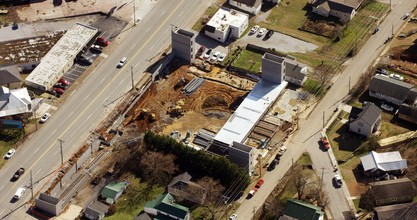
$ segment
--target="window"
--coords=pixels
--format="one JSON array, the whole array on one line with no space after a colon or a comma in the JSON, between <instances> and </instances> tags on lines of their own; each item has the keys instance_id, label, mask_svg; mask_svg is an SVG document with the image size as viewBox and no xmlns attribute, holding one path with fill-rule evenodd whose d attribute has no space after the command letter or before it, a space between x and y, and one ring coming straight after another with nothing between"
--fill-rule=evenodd
<instances>
[{"instance_id":1,"label":"window","mask_svg":"<svg viewBox=\"0 0 417 220\"><path fill-rule=\"evenodd\" d=\"M363 123L362 122L358 122L358 126L363 127Z\"/></svg>"}]
</instances>

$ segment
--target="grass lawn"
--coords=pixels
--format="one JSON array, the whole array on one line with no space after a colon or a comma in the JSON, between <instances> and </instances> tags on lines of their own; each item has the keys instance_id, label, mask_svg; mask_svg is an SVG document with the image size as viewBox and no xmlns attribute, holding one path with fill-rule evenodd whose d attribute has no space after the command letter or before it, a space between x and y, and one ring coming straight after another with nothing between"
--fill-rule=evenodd
<instances>
[{"instance_id":1,"label":"grass lawn","mask_svg":"<svg viewBox=\"0 0 417 220\"><path fill-rule=\"evenodd\" d=\"M312 94L317 95L321 95L323 93L324 89L321 84L321 83L315 80L308 78L305 83L302 89Z\"/></svg>"},{"instance_id":2,"label":"grass lawn","mask_svg":"<svg viewBox=\"0 0 417 220\"><path fill-rule=\"evenodd\" d=\"M312 163L311 159L308 153L306 152L304 152L299 159L298 158L297 164L304 165L311 165Z\"/></svg>"},{"instance_id":3,"label":"grass lawn","mask_svg":"<svg viewBox=\"0 0 417 220\"><path fill-rule=\"evenodd\" d=\"M323 46L329 43L330 41L328 38L306 32L304 31L298 30L306 19L307 19L306 14L308 12L303 9L308 1L306 0L294 0L290 1L281 1L278 7L271 8L271 12L268 17L264 22L260 22L259 25L266 28L276 30L288 35L313 43L319 46Z\"/></svg>"},{"instance_id":4,"label":"grass lawn","mask_svg":"<svg viewBox=\"0 0 417 220\"><path fill-rule=\"evenodd\" d=\"M258 73L260 70L261 66L261 62L263 54L257 53L247 50L243 50L240 54L238 58L234 61L233 66L248 70L254 72Z\"/></svg>"},{"instance_id":5,"label":"grass lawn","mask_svg":"<svg viewBox=\"0 0 417 220\"><path fill-rule=\"evenodd\" d=\"M127 180L130 184L122 195L117 201L116 206L116 213L103 219L109 220L132 219L140 213L144 208L145 202L155 199L159 195L160 195L165 191L164 187L154 186L149 185L145 182L140 182L140 180L132 174L125 174L119 179Z\"/></svg>"},{"instance_id":6,"label":"grass lawn","mask_svg":"<svg viewBox=\"0 0 417 220\"><path fill-rule=\"evenodd\" d=\"M0 129L0 155L3 157L9 149L13 147L14 144L23 137L24 133L19 129ZM4 159L0 160L0 167L1 167L5 164L6 160L2 160Z\"/></svg>"}]
</instances>

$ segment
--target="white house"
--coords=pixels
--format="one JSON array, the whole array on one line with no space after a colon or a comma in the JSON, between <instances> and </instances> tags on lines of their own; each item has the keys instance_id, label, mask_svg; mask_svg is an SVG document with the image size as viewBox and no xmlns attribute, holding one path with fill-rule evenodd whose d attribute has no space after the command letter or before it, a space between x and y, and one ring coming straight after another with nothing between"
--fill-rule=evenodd
<instances>
[{"instance_id":1,"label":"white house","mask_svg":"<svg viewBox=\"0 0 417 220\"><path fill-rule=\"evenodd\" d=\"M399 151L379 153L372 151L370 153L360 158L363 168L366 173L377 174L388 172L401 171L407 169L407 161L401 157Z\"/></svg>"},{"instance_id":2,"label":"white house","mask_svg":"<svg viewBox=\"0 0 417 220\"><path fill-rule=\"evenodd\" d=\"M32 103L27 88L25 88L10 90L6 87L1 86L0 91L0 117L2 117L20 114L26 113L32 111Z\"/></svg>"},{"instance_id":3,"label":"white house","mask_svg":"<svg viewBox=\"0 0 417 220\"><path fill-rule=\"evenodd\" d=\"M312 4L311 3L312 8L312 12L313 12L322 16L327 17L330 15L338 18L343 22L347 22L351 20L356 13L357 9L359 8L363 1L364 0L314 0Z\"/></svg>"},{"instance_id":4,"label":"white house","mask_svg":"<svg viewBox=\"0 0 417 220\"><path fill-rule=\"evenodd\" d=\"M248 27L249 17L247 14L231 9L224 8L220 8L212 18L208 22L205 27L205 35L206 35L214 39L223 43L227 41L229 37L230 38L236 39L240 37L247 28Z\"/></svg>"},{"instance_id":5,"label":"white house","mask_svg":"<svg viewBox=\"0 0 417 220\"><path fill-rule=\"evenodd\" d=\"M259 13L261 9L262 5L262 0L229 0L229 4L243 11L247 12L251 14L255 14L255 15Z\"/></svg>"}]
</instances>

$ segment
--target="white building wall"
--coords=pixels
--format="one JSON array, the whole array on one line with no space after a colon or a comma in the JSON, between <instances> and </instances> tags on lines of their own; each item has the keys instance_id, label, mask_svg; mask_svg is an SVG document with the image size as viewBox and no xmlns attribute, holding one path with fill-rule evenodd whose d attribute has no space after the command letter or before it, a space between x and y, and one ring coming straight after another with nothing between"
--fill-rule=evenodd
<instances>
[{"instance_id":1,"label":"white building wall","mask_svg":"<svg viewBox=\"0 0 417 220\"><path fill-rule=\"evenodd\" d=\"M255 15L259 13L261 9L262 4L258 5L260 6L256 8L257 7L250 7L244 4L231 0L229 2L229 4L244 11L248 12L252 14L256 14Z\"/></svg>"},{"instance_id":2,"label":"white building wall","mask_svg":"<svg viewBox=\"0 0 417 220\"><path fill-rule=\"evenodd\" d=\"M206 35L214 39L223 43L226 41L227 34L228 34L230 30L228 29L224 30L226 31L221 31L216 29L215 32L212 33L212 32L205 31L205 35Z\"/></svg>"}]
</instances>

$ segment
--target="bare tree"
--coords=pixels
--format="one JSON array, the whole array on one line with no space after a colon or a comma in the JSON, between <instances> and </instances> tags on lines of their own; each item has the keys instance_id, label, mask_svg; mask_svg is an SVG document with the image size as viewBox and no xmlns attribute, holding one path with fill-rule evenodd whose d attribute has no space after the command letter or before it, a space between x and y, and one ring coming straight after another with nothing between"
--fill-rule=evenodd
<instances>
[{"instance_id":1,"label":"bare tree","mask_svg":"<svg viewBox=\"0 0 417 220\"><path fill-rule=\"evenodd\" d=\"M301 200L304 195L306 186L307 186L308 182L306 178L302 176L301 169L297 169L295 170L294 183L295 188L296 186L297 194L297 198Z\"/></svg>"},{"instance_id":2,"label":"bare tree","mask_svg":"<svg viewBox=\"0 0 417 220\"><path fill-rule=\"evenodd\" d=\"M159 152L148 151L142 155L140 162L140 166L142 173L144 177L152 182L162 184L160 185L165 185L169 182L173 175L178 169L177 165L174 162L176 158L175 155L159 153Z\"/></svg>"},{"instance_id":3,"label":"bare tree","mask_svg":"<svg viewBox=\"0 0 417 220\"><path fill-rule=\"evenodd\" d=\"M210 213L212 220L214 217L217 206L217 204L222 195L222 193L225 189L223 185L220 184L220 182L210 177L204 177L195 182L199 185L204 189L203 191L199 190L199 193L204 193L198 196L200 196L204 197L204 201L203 199L202 204L205 208L207 208Z\"/></svg>"}]
</instances>

